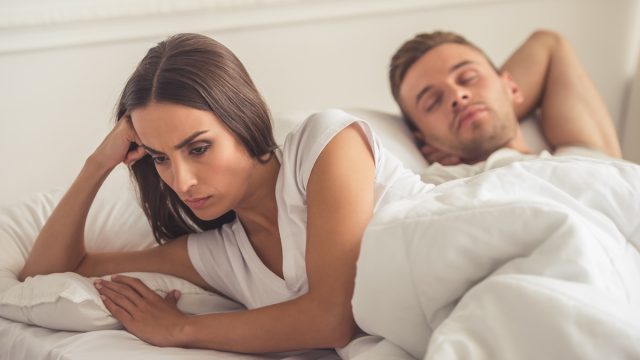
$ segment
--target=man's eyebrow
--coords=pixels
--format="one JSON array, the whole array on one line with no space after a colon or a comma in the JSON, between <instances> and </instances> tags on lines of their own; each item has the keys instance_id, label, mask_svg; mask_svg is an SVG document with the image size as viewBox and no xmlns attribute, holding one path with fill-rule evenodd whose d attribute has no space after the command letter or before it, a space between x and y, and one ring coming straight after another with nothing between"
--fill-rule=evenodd
<instances>
[{"instance_id":1,"label":"man's eyebrow","mask_svg":"<svg viewBox=\"0 0 640 360\"><path fill-rule=\"evenodd\" d=\"M454 65L449 69L449 73L451 73L467 65L473 64L476 63L470 60L464 60ZM416 95L416 99L415 103L418 104L422 97L423 97L432 89L432 85L427 85Z\"/></svg>"},{"instance_id":2,"label":"man's eyebrow","mask_svg":"<svg viewBox=\"0 0 640 360\"><path fill-rule=\"evenodd\" d=\"M194 140L195 138L204 133L208 132L208 130L203 130L195 132L176 145L175 144L174 149L178 150L184 147ZM146 145L142 144L142 145L149 153L156 154L163 154L163 153L150 147Z\"/></svg>"},{"instance_id":3,"label":"man's eyebrow","mask_svg":"<svg viewBox=\"0 0 640 360\"><path fill-rule=\"evenodd\" d=\"M462 67L467 66L465 65L475 64L475 62L470 60L465 60L456 64L450 68L449 73L451 73L457 70Z\"/></svg>"}]
</instances>

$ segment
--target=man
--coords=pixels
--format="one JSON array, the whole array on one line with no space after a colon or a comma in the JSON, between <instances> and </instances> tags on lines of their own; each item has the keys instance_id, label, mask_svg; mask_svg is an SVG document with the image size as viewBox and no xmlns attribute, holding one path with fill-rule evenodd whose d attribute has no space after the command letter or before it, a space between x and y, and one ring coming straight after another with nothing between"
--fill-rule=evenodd
<instances>
[{"instance_id":1,"label":"man","mask_svg":"<svg viewBox=\"0 0 640 360\"><path fill-rule=\"evenodd\" d=\"M546 31L536 31L511 56L499 71L480 49L459 35L447 32L420 34L407 42L393 56L390 68L390 79L392 92L425 157L432 164L423 176L424 181L437 183L478 173L482 171L533 156L523 137L518 120L537 109L541 113L540 123L543 135L555 154L596 156L604 154L620 158L621 151L613 123L604 103L567 41L557 33Z\"/></svg>"}]
</instances>

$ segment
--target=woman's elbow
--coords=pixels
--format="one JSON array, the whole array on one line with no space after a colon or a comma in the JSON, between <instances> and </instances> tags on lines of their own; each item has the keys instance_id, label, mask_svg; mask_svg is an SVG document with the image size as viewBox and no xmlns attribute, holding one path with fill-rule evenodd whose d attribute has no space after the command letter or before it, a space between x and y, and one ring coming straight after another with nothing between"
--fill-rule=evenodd
<instances>
[{"instance_id":1,"label":"woman's elbow","mask_svg":"<svg viewBox=\"0 0 640 360\"><path fill-rule=\"evenodd\" d=\"M355 335L356 331L356 326L352 321L351 323L342 325L342 328L336 332L335 337L333 340L332 348L340 348L344 347L349 344Z\"/></svg>"},{"instance_id":2,"label":"woman's elbow","mask_svg":"<svg viewBox=\"0 0 640 360\"><path fill-rule=\"evenodd\" d=\"M26 263L25 263L23 267L17 275L17 280L21 282L24 282L27 278L41 274L38 271L38 269L28 262Z\"/></svg>"},{"instance_id":3,"label":"woman's elbow","mask_svg":"<svg viewBox=\"0 0 640 360\"><path fill-rule=\"evenodd\" d=\"M324 339L321 344L318 344L317 348L341 348L346 346L353 338L356 332L356 326L352 324L345 324L340 326L337 328L333 328L325 333Z\"/></svg>"},{"instance_id":4,"label":"woman's elbow","mask_svg":"<svg viewBox=\"0 0 640 360\"><path fill-rule=\"evenodd\" d=\"M340 310L333 309L330 311L326 312L327 316L325 319L328 320L325 324L325 329L324 333L326 334L327 347L338 348L346 346L353 338L356 332L357 328L352 315L351 307L350 306L346 309Z\"/></svg>"},{"instance_id":5,"label":"woman's elbow","mask_svg":"<svg viewBox=\"0 0 640 360\"><path fill-rule=\"evenodd\" d=\"M43 275L48 274L43 272L39 272L26 266L18 273L17 277L17 281L24 282L27 278L39 275Z\"/></svg>"}]
</instances>

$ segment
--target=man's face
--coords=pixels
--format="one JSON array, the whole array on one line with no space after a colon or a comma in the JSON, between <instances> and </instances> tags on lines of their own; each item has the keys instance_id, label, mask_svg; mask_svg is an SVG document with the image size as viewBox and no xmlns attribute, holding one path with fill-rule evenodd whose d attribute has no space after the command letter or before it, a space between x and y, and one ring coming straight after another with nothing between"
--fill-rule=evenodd
<instances>
[{"instance_id":1,"label":"man's face","mask_svg":"<svg viewBox=\"0 0 640 360\"><path fill-rule=\"evenodd\" d=\"M484 159L494 151L503 146L515 137L518 124L513 105L522 99L518 87L508 74L497 74L483 54L471 47L453 43L448 43L437 46L425 54L409 68L400 86L399 99L405 112L413 121L419 130L418 137L443 151L458 155L466 162L473 162Z\"/></svg>"}]
</instances>

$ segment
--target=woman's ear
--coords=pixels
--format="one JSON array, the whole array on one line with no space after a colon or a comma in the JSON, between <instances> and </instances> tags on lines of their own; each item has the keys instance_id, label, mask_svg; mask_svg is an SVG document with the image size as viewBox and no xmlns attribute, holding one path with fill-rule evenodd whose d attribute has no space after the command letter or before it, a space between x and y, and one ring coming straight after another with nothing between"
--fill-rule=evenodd
<instances>
[{"instance_id":1,"label":"woman's ear","mask_svg":"<svg viewBox=\"0 0 640 360\"><path fill-rule=\"evenodd\" d=\"M502 71L500 76L508 91L510 95L511 99L514 104L521 104L524 100L524 95L521 90L519 86L508 71Z\"/></svg>"}]
</instances>

